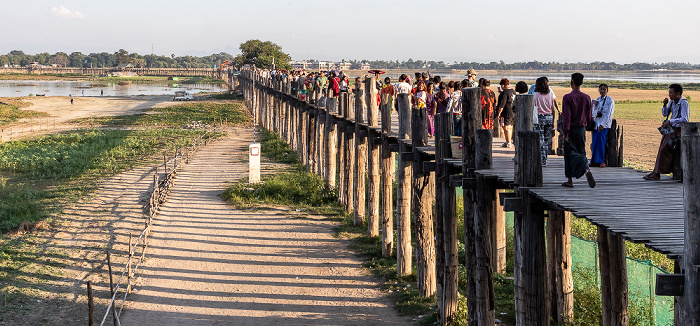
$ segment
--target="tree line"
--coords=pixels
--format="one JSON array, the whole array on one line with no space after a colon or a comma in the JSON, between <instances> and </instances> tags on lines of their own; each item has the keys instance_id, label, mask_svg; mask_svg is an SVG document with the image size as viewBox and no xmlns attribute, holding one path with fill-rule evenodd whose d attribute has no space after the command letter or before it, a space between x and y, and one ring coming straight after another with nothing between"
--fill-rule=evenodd
<instances>
[{"instance_id":1,"label":"tree line","mask_svg":"<svg viewBox=\"0 0 700 326\"><path fill-rule=\"evenodd\" d=\"M240 48L242 53L236 56L223 52L202 57L186 56L141 55L137 53L130 53L123 49L112 53L107 52L84 54L80 52L73 52L69 54L62 52L50 53L26 54L22 51L16 50L0 56L0 67L7 66L27 66L34 62L43 65L56 65L62 67L114 67L120 64L130 64L136 67L159 68L213 68L220 65L225 61L231 62L236 69L245 64L253 64L260 68L270 68L274 58L275 68L289 69L290 56L282 51L281 46L268 41L250 40L241 44ZM358 69L362 63L369 63L371 68L384 69L415 69L419 70L452 69L507 70L575 70L579 71L594 70L626 71L666 69L671 70L687 70L700 69L700 64L695 64L678 62L656 63L645 63L641 62L626 64L620 64L613 62L568 63L531 61L525 62L506 63L502 61L485 63L479 62L455 62L449 63L442 61L414 60L413 58L403 61L393 60L342 60L342 62L349 62L353 68Z\"/></svg>"},{"instance_id":2,"label":"tree line","mask_svg":"<svg viewBox=\"0 0 700 326\"><path fill-rule=\"evenodd\" d=\"M226 60L233 60L234 56L224 52L203 57L189 56L184 56L143 55L136 53L131 53L121 48L119 51L112 53L107 52L84 54L80 52L73 52L69 54L62 52L57 52L53 54L45 53L39 53L34 55L26 54L22 51L17 50L11 51L8 54L0 55L0 67L9 66L27 66L35 62L41 65L56 65L60 67L76 67L80 68L101 67L114 67L120 64L130 64L136 67L161 68L214 68L215 65L219 65Z\"/></svg>"},{"instance_id":3,"label":"tree line","mask_svg":"<svg viewBox=\"0 0 700 326\"><path fill-rule=\"evenodd\" d=\"M358 68L363 63L369 63L371 68L384 69L462 69L495 70L574 70L579 71L594 70L628 71L665 69L670 70L689 70L700 69L700 64L695 64L678 62L658 63L644 63L640 62L627 64L620 64L613 62L605 62L599 61L587 63L569 63L532 61L526 62L505 63L504 61L484 63L480 62L459 62L447 63L443 61L430 61L409 59L405 61L365 60L343 60L343 62L349 62L353 68Z\"/></svg>"}]
</instances>

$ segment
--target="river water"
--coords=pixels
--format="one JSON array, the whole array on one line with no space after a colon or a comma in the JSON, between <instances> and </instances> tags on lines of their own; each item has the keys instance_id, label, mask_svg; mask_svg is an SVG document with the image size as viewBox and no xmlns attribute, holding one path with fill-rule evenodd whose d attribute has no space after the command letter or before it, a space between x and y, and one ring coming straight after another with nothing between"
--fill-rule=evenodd
<instances>
[{"instance_id":1,"label":"river water","mask_svg":"<svg viewBox=\"0 0 700 326\"><path fill-rule=\"evenodd\" d=\"M129 84L105 83L91 81L44 81L22 80L0 80L0 97L17 97L33 95L56 96L127 96L150 95L174 95L176 91L187 91L191 93L212 92L227 91L227 85L223 84L188 84L166 83L139 83L133 82Z\"/></svg>"}]
</instances>

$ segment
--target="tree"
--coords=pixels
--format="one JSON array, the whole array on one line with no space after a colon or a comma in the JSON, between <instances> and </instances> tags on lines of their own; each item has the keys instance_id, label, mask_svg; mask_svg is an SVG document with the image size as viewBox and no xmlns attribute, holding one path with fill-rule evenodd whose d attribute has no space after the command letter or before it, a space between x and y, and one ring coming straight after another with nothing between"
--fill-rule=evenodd
<instances>
[{"instance_id":1,"label":"tree","mask_svg":"<svg viewBox=\"0 0 700 326\"><path fill-rule=\"evenodd\" d=\"M123 64L127 64L130 63L132 58L129 57L129 53L125 50L124 49L120 49L118 52L115 52L116 59L116 63L115 65Z\"/></svg>"},{"instance_id":2,"label":"tree","mask_svg":"<svg viewBox=\"0 0 700 326\"><path fill-rule=\"evenodd\" d=\"M242 53L234 58L234 65L240 67L246 64L252 64L259 68L268 69L272 68L273 59L276 68L285 69L291 69L289 62L291 60L290 56L282 51L280 46L269 41L263 42L259 40L250 40L243 43L239 47Z\"/></svg>"},{"instance_id":3,"label":"tree","mask_svg":"<svg viewBox=\"0 0 700 326\"><path fill-rule=\"evenodd\" d=\"M49 63L54 64L60 67L67 67L70 62L68 57L66 53L61 52L57 52L50 58Z\"/></svg>"}]
</instances>

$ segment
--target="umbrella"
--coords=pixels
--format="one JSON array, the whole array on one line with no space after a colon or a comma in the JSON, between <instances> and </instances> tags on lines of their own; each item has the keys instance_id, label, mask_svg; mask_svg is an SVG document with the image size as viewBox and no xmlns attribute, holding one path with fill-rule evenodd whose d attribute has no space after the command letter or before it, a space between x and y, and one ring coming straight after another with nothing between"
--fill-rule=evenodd
<instances>
[{"instance_id":1,"label":"umbrella","mask_svg":"<svg viewBox=\"0 0 700 326\"><path fill-rule=\"evenodd\" d=\"M369 70L368 73L377 74L384 74L385 72L381 70L375 69L371 70Z\"/></svg>"}]
</instances>

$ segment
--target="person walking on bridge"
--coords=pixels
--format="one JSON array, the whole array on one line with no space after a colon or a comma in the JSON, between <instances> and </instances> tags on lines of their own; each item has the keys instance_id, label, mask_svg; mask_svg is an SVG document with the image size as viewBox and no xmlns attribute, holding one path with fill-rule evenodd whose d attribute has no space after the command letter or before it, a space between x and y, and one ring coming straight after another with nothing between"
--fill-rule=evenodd
<instances>
[{"instance_id":1,"label":"person walking on bridge","mask_svg":"<svg viewBox=\"0 0 700 326\"><path fill-rule=\"evenodd\" d=\"M563 186L573 188L574 186L572 178L579 178L585 175L590 187L594 188L596 184L595 180L588 166L588 161L585 149L585 127L592 118L592 102L589 96L580 90L584 77L581 73L575 73L571 75L571 80L570 84L572 91L563 97L561 118L562 120L562 132L564 140L564 150L565 176L569 179L561 185Z\"/></svg>"}]
</instances>

